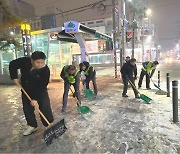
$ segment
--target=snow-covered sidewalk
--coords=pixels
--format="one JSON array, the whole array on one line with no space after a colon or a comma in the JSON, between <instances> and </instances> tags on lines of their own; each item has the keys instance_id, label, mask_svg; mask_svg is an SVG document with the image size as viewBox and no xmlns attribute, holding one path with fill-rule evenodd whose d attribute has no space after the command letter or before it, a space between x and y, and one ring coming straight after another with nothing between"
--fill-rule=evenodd
<instances>
[{"instance_id":1,"label":"snow-covered sidewalk","mask_svg":"<svg viewBox=\"0 0 180 154\"><path fill-rule=\"evenodd\" d=\"M59 139L55 140L53 144L48 147L47 148L42 139L42 135L44 128L40 125L38 132L28 137L22 137L22 129L25 124L23 115L20 106L18 112L15 116L19 115L19 121L16 117L16 124L8 120L5 126L9 123L15 127L8 127L3 131L11 132L7 135L3 135L0 146L1 152L21 152L44 153L99 153L142 154L155 154L159 153L164 154L176 154L180 153L180 125L176 125L171 122L172 116L172 104L171 99L163 95L155 95L156 90L146 91L148 90L142 90L140 91L153 99L152 104L145 104L141 99L134 99L132 90L128 90L129 98L121 98L122 88L120 81L111 77L101 77L103 78L98 78L99 94L95 100L89 100L83 99L83 104L89 106L94 112L83 116L79 115L74 107L76 106L76 102L72 97L69 99L68 110L69 111L66 117L66 125L68 129ZM62 92L63 87L61 83L52 83L49 87L49 93L51 98L52 108L56 121L60 120L60 115ZM0 111L7 117L6 112L1 108ZM4 90L8 90L12 87L4 87ZM12 96L16 100L21 98Z\"/></svg>"},{"instance_id":2,"label":"snow-covered sidewalk","mask_svg":"<svg viewBox=\"0 0 180 154\"><path fill-rule=\"evenodd\" d=\"M74 141L75 149L73 149L77 152L84 153L128 153L134 154L136 153L141 154L150 153L148 154L156 153L166 154L180 153L180 146L179 142L180 136L180 126L171 123L172 115L171 98L167 98L166 96L162 96L155 95L155 90L154 92L143 90L140 91L153 99L152 104L144 104L144 102L133 98L134 97L131 90L129 99L121 98L121 93L120 84L116 83L113 83L109 85L107 91L102 91L100 95L96 101L88 102L88 100L85 104L91 107L94 112L94 115L87 115L84 117L88 120L79 120L73 119L71 115L67 120L68 121L67 126L69 126L69 132L65 135L71 134Z\"/></svg>"}]
</instances>

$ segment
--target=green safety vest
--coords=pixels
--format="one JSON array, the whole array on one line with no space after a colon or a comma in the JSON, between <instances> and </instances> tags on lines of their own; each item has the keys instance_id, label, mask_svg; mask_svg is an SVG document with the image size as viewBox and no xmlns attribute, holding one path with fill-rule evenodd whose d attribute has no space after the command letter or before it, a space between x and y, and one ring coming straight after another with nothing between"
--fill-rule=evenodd
<instances>
[{"instance_id":1,"label":"green safety vest","mask_svg":"<svg viewBox=\"0 0 180 154\"><path fill-rule=\"evenodd\" d=\"M65 66L64 70L65 76L69 83L74 84L76 82L75 79L75 78L79 71L76 69L76 71L74 75L70 75L68 72L68 67L70 66L66 65L68 66Z\"/></svg>"},{"instance_id":2,"label":"green safety vest","mask_svg":"<svg viewBox=\"0 0 180 154\"><path fill-rule=\"evenodd\" d=\"M85 76L89 75L88 72L90 68L93 68L93 72L94 70L93 66L89 65L89 68L88 66L87 70L84 71L84 75L87 75Z\"/></svg>"},{"instance_id":3,"label":"green safety vest","mask_svg":"<svg viewBox=\"0 0 180 154\"><path fill-rule=\"evenodd\" d=\"M147 71L145 72L150 73L151 71L155 69L155 67L153 67L153 62L151 61L145 66L147 67L143 67L142 70Z\"/></svg>"}]
</instances>

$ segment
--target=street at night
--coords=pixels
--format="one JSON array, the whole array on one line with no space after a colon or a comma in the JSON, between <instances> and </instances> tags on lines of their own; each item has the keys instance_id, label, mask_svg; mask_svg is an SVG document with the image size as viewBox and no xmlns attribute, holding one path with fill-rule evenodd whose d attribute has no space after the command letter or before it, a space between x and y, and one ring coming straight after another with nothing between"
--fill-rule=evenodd
<instances>
[{"instance_id":1,"label":"street at night","mask_svg":"<svg viewBox=\"0 0 180 154\"><path fill-rule=\"evenodd\" d=\"M77 112L75 103L77 102L72 98L71 93L68 103L68 111L66 119L66 125L68 129L63 136L53 141L53 144L47 147L43 140L42 134L45 129L38 119L38 123L39 127L37 132L30 136L24 137L22 135L23 129L26 125L22 110L20 95L20 89L16 86L1 86L0 91L1 99L0 97L1 107L1 129L1 144L0 148L2 153L21 153L19 152L27 153L77 153L104 153L108 152L115 153L125 153L126 151L129 153L178 153L180 148L179 142L180 134L180 125L176 125L172 123L172 98L168 98L164 95L158 95L154 94L159 91L152 86L152 91L141 90L141 92L153 98L153 102L150 104L145 104L143 101L134 99L131 91L129 91L130 97L129 99L121 98L122 86L120 83L119 79L115 79L107 74L105 77L98 77L99 95L95 100L91 100L83 99L83 104L89 106L93 111L93 113L86 115L82 118ZM55 119L56 122L61 119L60 114L62 103L63 84L62 83L50 83L48 90L51 100L52 107ZM157 69L161 71L163 75L166 71L161 67ZM101 68L101 72L107 72L106 69ZM113 68L111 67L111 73L113 73ZM39 116L37 113L36 115L39 120ZM156 82L156 77L153 78ZM171 65L169 68L173 68Z\"/></svg>"},{"instance_id":2,"label":"street at night","mask_svg":"<svg viewBox=\"0 0 180 154\"><path fill-rule=\"evenodd\" d=\"M39 153L100 154L180 154L180 68L180 0L73 0L0 0L0 118L0 153Z\"/></svg>"}]
</instances>

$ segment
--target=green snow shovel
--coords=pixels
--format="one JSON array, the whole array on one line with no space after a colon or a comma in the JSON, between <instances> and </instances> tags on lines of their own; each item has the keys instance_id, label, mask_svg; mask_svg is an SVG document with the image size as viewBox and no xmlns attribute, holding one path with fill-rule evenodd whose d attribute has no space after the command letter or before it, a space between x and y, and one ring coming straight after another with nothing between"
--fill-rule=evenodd
<instances>
[{"instance_id":1,"label":"green snow shovel","mask_svg":"<svg viewBox=\"0 0 180 154\"><path fill-rule=\"evenodd\" d=\"M81 106L80 102L79 101L76 96L73 98L76 98L78 107L77 110L79 113L86 114L92 111L88 106ZM70 89L73 95L73 91L70 86Z\"/></svg>"},{"instance_id":2,"label":"green snow shovel","mask_svg":"<svg viewBox=\"0 0 180 154\"><path fill-rule=\"evenodd\" d=\"M87 89L85 89L84 92L86 98L90 99L94 98L95 94L91 91L93 90Z\"/></svg>"},{"instance_id":3,"label":"green snow shovel","mask_svg":"<svg viewBox=\"0 0 180 154\"><path fill-rule=\"evenodd\" d=\"M132 86L135 90L136 88L136 91L140 94L140 98L147 103L151 103L150 102L152 99L145 95L140 93L137 89L135 85L128 79L129 84L130 82L131 88Z\"/></svg>"}]
</instances>

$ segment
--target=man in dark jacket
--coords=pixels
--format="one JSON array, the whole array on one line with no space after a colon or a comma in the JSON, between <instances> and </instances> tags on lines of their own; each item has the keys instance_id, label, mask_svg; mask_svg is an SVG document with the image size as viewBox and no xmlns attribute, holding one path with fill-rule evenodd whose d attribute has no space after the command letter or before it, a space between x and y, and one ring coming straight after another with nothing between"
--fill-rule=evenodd
<instances>
[{"instance_id":1,"label":"man in dark jacket","mask_svg":"<svg viewBox=\"0 0 180 154\"><path fill-rule=\"evenodd\" d=\"M143 79L146 74L146 87L147 89L151 89L150 86L150 79L153 75L158 64L159 64L158 61L153 61L155 62L149 61L142 63L143 67L141 70L140 78L139 79L138 86L139 90L141 88Z\"/></svg>"},{"instance_id":2,"label":"man in dark jacket","mask_svg":"<svg viewBox=\"0 0 180 154\"><path fill-rule=\"evenodd\" d=\"M128 80L130 80L134 86L133 87L132 85L132 89L133 89L135 96L135 98L139 98L139 96L137 90L134 88L135 84L134 80L136 79L136 75L138 74L134 74L134 72L136 68L136 59L132 58L132 59L123 65L121 69L122 78L124 86L123 90L122 97L128 97L126 93L127 93L128 85Z\"/></svg>"},{"instance_id":3,"label":"man in dark jacket","mask_svg":"<svg viewBox=\"0 0 180 154\"><path fill-rule=\"evenodd\" d=\"M92 67L89 63L90 62L84 61L81 66L80 69L80 71L84 71L84 75L86 76L86 81L85 79L86 85L86 89L89 89L89 85L90 81L92 81L94 89L94 93L96 96L98 91L97 91L96 76L96 72L94 68L93 69L93 65Z\"/></svg>"},{"instance_id":4,"label":"man in dark jacket","mask_svg":"<svg viewBox=\"0 0 180 154\"><path fill-rule=\"evenodd\" d=\"M134 74L134 78L136 81L137 77L137 65L135 63ZM126 63L130 61L130 59L131 59L128 55L125 60ZM128 84L129 86L129 83Z\"/></svg>"},{"instance_id":5,"label":"man in dark jacket","mask_svg":"<svg viewBox=\"0 0 180 154\"><path fill-rule=\"evenodd\" d=\"M131 58L128 56L125 58L125 63L127 63Z\"/></svg>"},{"instance_id":6,"label":"man in dark jacket","mask_svg":"<svg viewBox=\"0 0 180 154\"><path fill-rule=\"evenodd\" d=\"M9 68L10 76L14 83L18 85L19 85L20 82L18 78L17 70L20 69L21 73L21 84L22 86L32 99L31 103L23 92L22 94L23 110L24 112L28 127L26 131L25 131L23 135L29 135L37 130L37 122L35 117L34 108L35 105L38 104L40 109L45 116L51 124L53 122L53 118L52 111L51 109L49 96L47 90L47 86L49 82L50 72L50 71L47 65L45 65L45 61L46 57L44 53L42 52L36 51L32 54L31 58L29 57L25 57L14 60L10 62ZM43 125L47 127L48 125L45 120L41 117L41 122L42 120Z\"/></svg>"},{"instance_id":7,"label":"man in dark jacket","mask_svg":"<svg viewBox=\"0 0 180 154\"><path fill-rule=\"evenodd\" d=\"M64 87L63 102L62 113L65 113L67 105L68 93L71 85L73 85L73 86L75 90L75 94L74 92L75 98L76 96L78 100L81 105L81 100L79 87L80 83L80 74L79 72L74 65L66 65L68 66L64 66L62 70L60 75L61 77L64 81Z\"/></svg>"}]
</instances>

